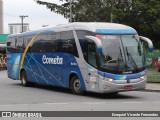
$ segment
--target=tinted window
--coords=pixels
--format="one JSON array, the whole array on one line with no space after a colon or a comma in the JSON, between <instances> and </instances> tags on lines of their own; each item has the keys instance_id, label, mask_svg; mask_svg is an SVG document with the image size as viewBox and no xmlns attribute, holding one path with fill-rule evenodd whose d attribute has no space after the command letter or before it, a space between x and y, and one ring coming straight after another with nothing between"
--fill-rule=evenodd
<instances>
[{"instance_id":1,"label":"tinted window","mask_svg":"<svg viewBox=\"0 0 160 120\"><path fill-rule=\"evenodd\" d=\"M24 36L23 39L24 39L23 43L24 41L24 46L26 47L31 39L32 39L33 36Z\"/></svg>"},{"instance_id":2,"label":"tinted window","mask_svg":"<svg viewBox=\"0 0 160 120\"><path fill-rule=\"evenodd\" d=\"M42 34L41 36L41 34L37 36L34 41L31 45L31 52L37 52L35 53L41 52L45 51L42 49L43 45L44 42L45 44L46 38L47 40L46 35Z\"/></svg>"},{"instance_id":3,"label":"tinted window","mask_svg":"<svg viewBox=\"0 0 160 120\"><path fill-rule=\"evenodd\" d=\"M78 36L79 41L82 51L83 55L85 60L87 61L87 41L85 37L86 36L93 36L93 33L88 31L77 30L76 32L77 34L77 38Z\"/></svg>"},{"instance_id":4,"label":"tinted window","mask_svg":"<svg viewBox=\"0 0 160 120\"><path fill-rule=\"evenodd\" d=\"M64 52L69 53L77 57L78 57L78 53L77 48L74 37L73 32L74 31L69 31L65 32L61 32L61 39L60 43L61 49L60 47L60 52Z\"/></svg>"},{"instance_id":5,"label":"tinted window","mask_svg":"<svg viewBox=\"0 0 160 120\"><path fill-rule=\"evenodd\" d=\"M31 41L34 36L24 36L24 43L26 47L30 41L30 39ZM31 44L27 51L27 52L31 52L31 46L34 44Z\"/></svg>"},{"instance_id":6,"label":"tinted window","mask_svg":"<svg viewBox=\"0 0 160 120\"><path fill-rule=\"evenodd\" d=\"M58 50L58 41L54 40L56 41L52 41L38 40L40 41L36 41L33 45L32 48L32 52L40 53L39 52L41 53L46 52L57 52Z\"/></svg>"},{"instance_id":7,"label":"tinted window","mask_svg":"<svg viewBox=\"0 0 160 120\"><path fill-rule=\"evenodd\" d=\"M10 52L14 52L19 53L24 52L25 48L27 44L27 39L26 41L25 37L18 37L16 38L9 38L7 42L7 50Z\"/></svg>"},{"instance_id":8,"label":"tinted window","mask_svg":"<svg viewBox=\"0 0 160 120\"><path fill-rule=\"evenodd\" d=\"M23 37L19 37L15 39L16 48L16 52L23 52L25 48L24 43Z\"/></svg>"},{"instance_id":9,"label":"tinted window","mask_svg":"<svg viewBox=\"0 0 160 120\"><path fill-rule=\"evenodd\" d=\"M15 47L16 47L15 43L15 39L13 38L9 38L7 42L7 50L10 52L15 52Z\"/></svg>"},{"instance_id":10,"label":"tinted window","mask_svg":"<svg viewBox=\"0 0 160 120\"><path fill-rule=\"evenodd\" d=\"M78 57L78 53L74 37L73 32L74 31L69 31L67 32L55 33L41 34L37 36L35 40L31 46L31 52L37 53L50 52L64 52L69 53L73 55Z\"/></svg>"},{"instance_id":11,"label":"tinted window","mask_svg":"<svg viewBox=\"0 0 160 120\"><path fill-rule=\"evenodd\" d=\"M87 62L92 65L92 66L97 67L96 54L96 47L94 43L88 42L87 47Z\"/></svg>"},{"instance_id":12,"label":"tinted window","mask_svg":"<svg viewBox=\"0 0 160 120\"><path fill-rule=\"evenodd\" d=\"M57 39L61 38L60 37L60 34L56 33L58 34L54 33L51 33L53 34L42 34L38 35L33 44L31 48L31 51L34 52L38 53L49 52L58 52L58 44L59 46L58 42L59 43Z\"/></svg>"}]
</instances>

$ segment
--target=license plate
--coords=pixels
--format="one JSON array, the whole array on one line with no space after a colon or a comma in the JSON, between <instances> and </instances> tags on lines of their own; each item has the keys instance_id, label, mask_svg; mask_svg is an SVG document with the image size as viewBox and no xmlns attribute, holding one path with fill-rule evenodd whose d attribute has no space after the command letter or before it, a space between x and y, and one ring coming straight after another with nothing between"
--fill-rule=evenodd
<instances>
[{"instance_id":1,"label":"license plate","mask_svg":"<svg viewBox=\"0 0 160 120\"><path fill-rule=\"evenodd\" d=\"M124 86L124 90L131 90L132 88L132 86L130 85L128 86Z\"/></svg>"}]
</instances>

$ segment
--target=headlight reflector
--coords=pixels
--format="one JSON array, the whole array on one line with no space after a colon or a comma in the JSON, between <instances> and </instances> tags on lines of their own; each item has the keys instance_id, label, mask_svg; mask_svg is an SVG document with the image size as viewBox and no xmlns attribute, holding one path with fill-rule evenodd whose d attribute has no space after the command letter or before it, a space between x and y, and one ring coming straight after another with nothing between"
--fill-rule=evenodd
<instances>
[{"instance_id":1,"label":"headlight reflector","mask_svg":"<svg viewBox=\"0 0 160 120\"><path fill-rule=\"evenodd\" d=\"M140 77L141 80L144 80L148 77L145 75Z\"/></svg>"},{"instance_id":2,"label":"headlight reflector","mask_svg":"<svg viewBox=\"0 0 160 120\"><path fill-rule=\"evenodd\" d=\"M105 78L106 81L112 82L114 80L111 78Z\"/></svg>"}]
</instances>

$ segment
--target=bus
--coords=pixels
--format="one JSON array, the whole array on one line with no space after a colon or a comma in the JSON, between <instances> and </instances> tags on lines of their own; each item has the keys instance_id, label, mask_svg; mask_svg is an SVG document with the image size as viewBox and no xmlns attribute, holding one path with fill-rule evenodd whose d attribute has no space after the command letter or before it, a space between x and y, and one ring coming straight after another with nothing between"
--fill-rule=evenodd
<instances>
[{"instance_id":1,"label":"bus","mask_svg":"<svg viewBox=\"0 0 160 120\"><path fill-rule=\"evenodd\" d=\"M8 77L14 80L21 80L22 85L26 86L30 86L32 83L37 84L62 87L69 88L75 94L82 94L86 92L105 93L116 93L124 91L141 90L145 88L147 78L146 76L145 61L145 57L143 53L142 42L143 41L147 42L150 51L154 50L153 49L153 45L150 39L138 35L136 30L131 27L125 25L113 23L89 22L76 22L63 25L58 25L53 27L49 27L34 31L24 32L26 33L14 34L9 36L7 42L7 65Z\"/></svg>"}]
</instances>

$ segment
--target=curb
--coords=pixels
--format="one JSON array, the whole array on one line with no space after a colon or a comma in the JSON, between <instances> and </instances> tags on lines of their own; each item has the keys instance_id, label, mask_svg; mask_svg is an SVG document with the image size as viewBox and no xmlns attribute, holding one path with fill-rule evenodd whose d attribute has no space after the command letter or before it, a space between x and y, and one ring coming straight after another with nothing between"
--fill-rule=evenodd
<instances>
[{"instance_id":1,"label":"curb","mask_svg":"<svg viewBox=\"0 0 160 120\"><path fill-rule=\"evenodd\" d=\"M146 89L142 91L149 92L160 92L160 90L156 90Z\"/></svg>"}]
</instances>

